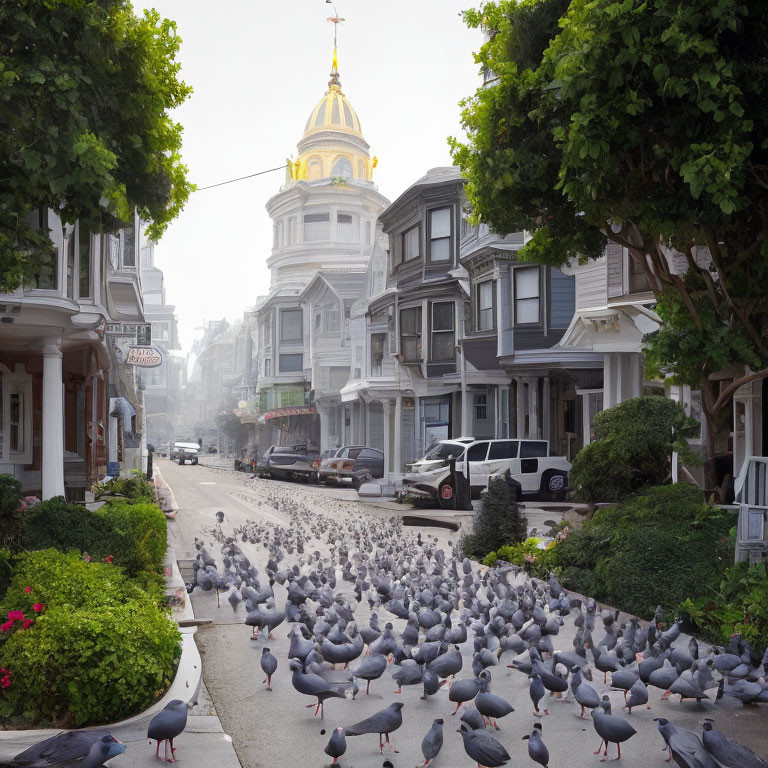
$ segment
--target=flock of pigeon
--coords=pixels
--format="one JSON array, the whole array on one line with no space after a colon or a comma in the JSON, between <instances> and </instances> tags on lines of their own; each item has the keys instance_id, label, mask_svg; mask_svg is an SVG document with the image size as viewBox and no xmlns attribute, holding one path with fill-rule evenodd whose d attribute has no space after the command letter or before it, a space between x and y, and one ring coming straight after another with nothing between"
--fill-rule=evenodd
<instances>
[{"instance_id":1,"label":"flock of pigeon","mask_svg":"<svg viewBox=\"0 0 768 768\"><path fill-rule=\"evenodd\" d=\"M423 538L404 528L400 520L344 512L325 514L300 500L266 492L264 518L224 529L224 515L218 512L210 545L198 539L193 581L186 587L225 596L236 616L242 616L259 655L266 691L284 674L320 719L328 699L356 700L384 687L385 674L395 682L394 698L410 685L422 691L417 703L394 702L357 723L334 727L323 750L336 766L345 756L348 738L377 735L379 754L398 752L393 739L408 710L433 697L449 699L443 716L435 718L421 741L422 768L439 761L447 724L453 720L468 758L480 768L496 768L513 760L498 733L515 710L501 688L528 688L535 723L525 738L529 760L546 768L551 760L542 723L556 702L570 702L571 716L594 728L600 761L620 758L622 749L649 720L632 715L633 708L651 708L651 690L697 702L732 697L747 705L768 704L768 651L760 664L754 664L747 642L735 636L728 647L701 653L696 641L683 642L679 625L664 626L659 611L649 625L633 619L621 624L616 613L566 593L553 575L546 581L529 578L522 568L505 564L482 570L462 556L460 542L439 546L437 538ZM659 716L655 722L670 763L687 768L768 768L764 759L704 721L698 734ZM125 749L103 733L83 732L96 735L77 744L69 733L52 738L17 756L9 765L95 768ZM175 701L153 719L147 736L157 742L156 758L176 762L173 741L185 728L187 703ZM268 646L279 626L289 627L287 658L278 658ZM573 627L573 640L564 651L557 639L566 622ZM606 691L623 691L625 713L616 712ZM264 548L261 570L245 553Z\"/></svg>"},{"instance_id":2,"label":"flock of pigeon","mask_svg":"<svg viewBox=\"0 0 768 768\"><path fill-rule=\"evenodd\" d=\"M460 542L441 549L436 538L425 539L404 529L400 520L344 513L342 506L329 516L299 500L268 492L263 506L277 510L287 522L249 521L224 534L220 512L211 548L198 540L194 583L187 588L224 593L236 614L243 608L252 639L268 638L259 658L268 691L281 663L267 645L281 623L290 625L286 668L296 692L312 699L308 706L321 718L328 699L352 699L369 694L371 685L389 673L400 695L404 686L420 686L422 701L445 691L454 708L432 722L422 741L423 766L430 766L442 750L445 724L464 707L457 724L467 756L481 768L496 768L513 759L495 734L514 708L492 681L505 667L516 671L520 683L528 688L535 717L548 715L548 701L575 701L582 719L588 710L600 745L594 754L608 760L610 747L620 759L622 745L638 733L630 721L633 707L649 707L649 689L660 689L663 698L703 700L731 696L746 704L768 703L764 663L753 665L748 645L741 637L703 657L694 638L680 648L680 625L663 626L660 610L647 626L634 618L620 625L614 611L600 610L595 600L569 597L552 574L547 582L529 578L522 568L504 564L489 570L479 569L461 555ZM714 729L712 720L705 720L700 735L660 718L654 718L671 762L692 768L768 768L758 755ZM396 701L360 722L334 728L324 751L336 765L346 752L348 737L377 735L379 752L397 752L392 736L403 724L404 701ZM525 737L530 759L546 768L550 761L540 720ZM592 685L594 672L602 677L604 686L623 692L627 717L612 711L610 698ZM555 639L567 620L576 629L571 649L558 651ZM266 566L260 571L244 552L245 543L266 549ZM278 606L273 585L285 588L285 603ZM474 649L469 665L460 650L468 644Z\"/></svg>"}]
</instances>

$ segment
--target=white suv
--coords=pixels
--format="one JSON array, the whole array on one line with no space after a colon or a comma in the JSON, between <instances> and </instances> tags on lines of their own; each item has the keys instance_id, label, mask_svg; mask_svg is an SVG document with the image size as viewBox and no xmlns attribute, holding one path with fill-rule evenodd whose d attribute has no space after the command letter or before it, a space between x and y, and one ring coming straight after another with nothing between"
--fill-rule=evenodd
<instances>
[{"instance_id":1,"label":"white suv","mask_svg":"<svg viewBox=\"0 0 768 768\"><path fill-rule=\"evenodd\" d=\"M525 496L538 496L551 500L564 498L568 488L568 475L572 466L565 458L549 456L549 442L545 440L509 439L478 440L466 438L454 440L443 440L432 447L423 458L408 466L412 471L403 477L404 492L408 495L426 501L432 501L447 507L452 505L453 485L449 467L450 458L456 459L456 470L466 474L468 463L469 478L473 496L478 496L486 488L491 477L502 477L509 470L509 483L516 491L518 498Z\"/></svg>"}]
</instances>

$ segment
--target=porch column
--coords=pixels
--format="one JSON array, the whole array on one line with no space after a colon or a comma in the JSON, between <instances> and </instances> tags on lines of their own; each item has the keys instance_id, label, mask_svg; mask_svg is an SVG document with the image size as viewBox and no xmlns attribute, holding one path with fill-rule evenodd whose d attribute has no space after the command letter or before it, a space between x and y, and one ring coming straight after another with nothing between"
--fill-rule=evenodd
<instances>
[{"instance_id":1,"label":"porch column","mask_svg":"<svg viewBox=\"0 0 768 768\"><path fill-rule=\"evenodd\" d=\"M524 382L521 377L515 377L516 389L516 436L519 440L525 437L525 403Z\"/></svg>"},{"instance_id":2,"label":"porch column","mask_svg":"<svg viewBox=\"0 0 768 768\"><path fill-rule=\"evenodd\" d=\"M420 403L420 398L417 394L414 398L414 453L416 458L421 458L423 454L423 431L421 422Z\"/></svg>"},{"instance_id":3,"label":"porch column","mask_svg":"<svg viewBox=\"0 0 768 768\"><path fill-rule=\"evenodd\" d=\"M402 394L398 394L395 401L395 423L394 450L393 471L398 474L402 472L401 454L402 442Z\"/></svg>"},{"instance_id":4,"label":"porch column","mask_svg":"<svg viewBox=\"0 0 768 768\"><path fill-rule=\"evenodd\" d=\"M531 439L538 438L539 427L538 408L538 377L532 377L527 379L528 389L528 410L529 418L528 433L527 437Z\"/></svg>"},{"instance_id":5,"label":"porch column","mask_svg":"<svg viewBox=\"0 0 768 768\"><path fill-rule=\"evenodd\" d=\"M615 379L615 361L616 353L604 353L604 390L603 409L607 410L617 403L614 392L616 384Z\"/></svg>"},{"instance_id":6,"label":"porch column","mask_svg":"<svg viewBox=\"0 0 768 768\"><path fill-rule=\"evenodd\" d=\"M582 404L582 425L583 433L582 448L591 443L591 428L590 397L590 393L580 393Z\"/></svg>"},{"instance_id":7,"label":"porch column","mask_svg":"<svg viewBox=\"0 0 768 768\"><path fill-rule=\"evenodd\" d=\"M629 398L641 397L642 393L642 383L643 379L642 370L642 357L640 353L629 353L630 361L630 389Z\"/></svg>"},{"instance_id":8,"label":"porch column","mask_svg":"<svg viewBox=\"0 0 768 768\"><path fill-rule=\"evenodd\" d=\"M391 436L390 432L391 424L391 401L387 399L382 402L383 408L384 457L384 476L386 479L391 471L391 463L390 459L391 453Z\"/></svg>"},{"instance_id":9,"label":"porch column","mask_svg":"<svg viewBox=\"0 0 768 768\"><path fill-rule=\"evenodd\" d=\"M542 438L546 440L550 440L551 436L550 432L551 428L550 422L551 412L551 383L548 375L543 378L542 414Z\"/></svg>"},{"instance_id":10,"label":"porch column","mask_svg":"<svg viewBox=\"0 0 768 768\"><path fill-rule=\"evenodd\" d=\"M43 345L43 380L42 395L43 399L42 420L42 494L44 500L65 494L64 477L63 395L62 356L60 341L52 341Z\"/></svg>"},{"instance_id":11,"label":"porch column","mask_svg":"<svg viewBox=\"0 0 768 768\"><path fill-rule=\"evenodd\" d=\"M328 413L326 408L321 407L317 407L317 411L320 418L320 440L321 452L323 452L329 448L328 441Z\"/></svg>"}]
</instances>

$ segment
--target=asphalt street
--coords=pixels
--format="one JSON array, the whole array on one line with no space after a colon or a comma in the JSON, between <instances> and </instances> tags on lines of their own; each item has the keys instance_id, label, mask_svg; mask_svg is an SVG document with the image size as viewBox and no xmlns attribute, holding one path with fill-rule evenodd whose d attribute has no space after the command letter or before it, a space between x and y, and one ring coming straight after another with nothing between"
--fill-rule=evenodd
<instances>
[{"instance_id":1,"label":"asphalt street","mask_svg":"<svg viewBox=\"0 0 768 768\"><path fill-rule=\"evenodd\" d=\"M213 622L197 631L196 638L202 654L204 680L224 729L231 737L243 768L264 768L268 766L322 766L331 763L323 751L334 728L355 723L396 701L404 702L404 725L391 736L399 754L387 750L380 756L377 735L347 738L348 749L340 764L356 768L379 768L389 761L394 768L412 768L423 761L419 744L435 718L444 718L444 748L433 764L439 768L467 768L474 763L466 756L446 688L423 702L421 685L407 687L397 696L390 670L372 684L370 697L362 689L355 700L331 699L326 702L324 719L313 718L308 698L297 693L291 685L287 654L289 625L278 626L274 640L251 641L242 605L235 614L223 595L218 608L215 594L195 590L191 596L196 616ZM161 459L162 473L173 489L180 509L173 530L178 558L195 557L195 537L206 542L212 555L221 560L220 548L212 542L217 510L224 513L222 531L226 534L247 520L268 520L285 524L288 519L272 505L278 497L300 502L322 515L374 515L388 519L393 512L372 505L333 498L315 487L264 480L247 480L245 475L199 466L180 466ZM629 768L664 767L666 754L653 717L665 717L676 724L699 732L703 717L713 717L716 727L768 759L768 706L746 707L726 696L720 702L660 701L661 691L650 689L650 708L635 709L631 715L622 712L623 695L603 684L601 673L595 673L593 687L610 695L614 713L630 720L638 733L622 746L621 764ZM580 719L578 704L550 699L548 716L542 718L544 742L550 751L550 767L584 768L599 765L599 756L592 755L599 742L590 719ZM512 766L534 766L522 737L530 732L535 721L525 675L505 667L512 655L508 652L497 667L492 667L492 691L508 699L517 710L499 722L502 729L494 734L510 752ZM272 681L273 692L266 691L258 659L266 643L278 660L278 669ZM436 537L444 548L457 534L440 528L407 528L404 536ZM245 553L260 570L266 565L266 548L241 542ZM572 619L567 619L554 643L556 649L572 649ZM459 678L471 677L472 636L462 648L464 667ZM371 615L367 603L361 603L354 614L359 627L366 625ZM381 625L391 620L399 632L405 623L377 608ZM355 605L351 584L338 579L338 586ZM285 590L278 584L273 585L278 606L285 604ZM329 679L346 680L350 672L329 672ZM324 551L325 542L316 541L311 546ZM597 640L603 633L599 625L594 633Z\"/></svg>"}]
</instances>

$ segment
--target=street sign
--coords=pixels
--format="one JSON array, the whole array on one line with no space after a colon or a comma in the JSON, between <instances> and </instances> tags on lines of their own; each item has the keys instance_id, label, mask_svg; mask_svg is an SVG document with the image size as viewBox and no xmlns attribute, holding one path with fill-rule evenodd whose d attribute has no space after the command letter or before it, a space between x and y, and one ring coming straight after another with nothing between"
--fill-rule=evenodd
<instances>
[{"instance_id":1,"label":"street sign","mask_svg":"<svg viewBox=\"0 0 768 768\"><path fill-rule=\"evenodd\" d=\"M147 368L157 367L161 365L163 360L161 351L156 348L149 346L129 346L128 353L124 364Z\"/></svg>"}]
</instances>

